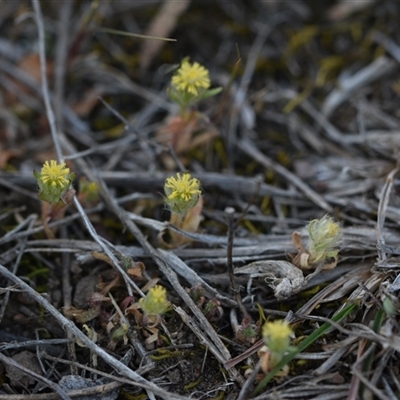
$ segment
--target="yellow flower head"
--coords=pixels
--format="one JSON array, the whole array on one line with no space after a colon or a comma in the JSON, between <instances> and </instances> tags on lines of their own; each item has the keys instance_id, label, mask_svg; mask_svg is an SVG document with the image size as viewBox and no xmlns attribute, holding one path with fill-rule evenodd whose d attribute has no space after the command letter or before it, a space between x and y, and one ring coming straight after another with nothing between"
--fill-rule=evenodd
<instances>
[{"instance_id":1,"label":"yellow flower head","mask_svg":"<svg viewBox=\"0 0 400 400\"><path fill-rule=\"evenodd\" d=\"M176 177L173 176L166 179L164 189L166 196L165 201L174 213L182 213L193 207L197 204L199 197L201 193L199 180L191 177L190 173L177 173Z\"/></svg>"},{"instance_id":2,"label":"yellow flower head","mask_svg":"<svg viewBox=\"0 0 400 400\"><path fill-rule=\"evenodd\" d=\"M65 196L68 192L71 197L71 200L75 192L71 186L71 183L75 177L75 173L70 173L70 169L66 167L65 163L58 164L55 160L45 161L40 172L32 171L37 181L39 189L38 197L42 200L51 204L56 204L60 202L64 204L68 200Z\"/></svg>"},{"instance_id":3,"label":"yellow flower head","mask_svg":"<svg viewBox=\"0 0 400 400\"><path fill-rule=\"evenodd\" d=\"M263 329L263 336L266 344L270 350L270 351L278 353L284 353L289 349L290 345L290 337L293 332L286 321L282 320L275 320L277 321L269 322L265 323Z\"/></svg>"},{"instance_id":4,"label":"yellow flower head","mask_svg":"<svg viewBox=\"0 0 400 400\"><path fill-rule=\"evenodd\" d=\"M70 169L66 167L65 163L57 164L57 161L53 160L45 162L41 170L40 177L41 182L46 185L65 187L69 182L68 177L70 173Z\"/></svg>"},{"instance_id":5,"label":"yellow flower head","mask_svg":"<svg viewBox=\"0 0 400 400\"><path fill-rule=\"evenodd\" d=\"M167 299L166 293L167 295L166 289L159 285L157 285L150 289L147 294L145 298L140 298L139 302L144 312L148 315L160 315L165 313L170 307L170 303Z\"/></svg>"},{"instance_id":6,"label":"yellow flower head","mask_svg":"<svg viewBox=\"0 0 400 400\"><path fill-rule=\"evenodd\" d=\"M209 76L209 71L203 66L196 62L192 64L187 59L183 59L181 66L176 73L172 78L172 83L177 90L191 94L197 96L200 88L208 89L211 84Z\"/></svg>"},{"instance_id":7,"label":"yellow flower head","mask_svg":"<svg viewBox=\"0 0 400 400\"><path fill-rule=\"evenodd\" d=\"M313 220L308 224L309 242L309 251L311 258L310 262L318 262L330 257L335 257L339 251L336 247L341 237L340 224L336 222L326 214L323 218Z\"/></svg>"},{"instance_id":8,"label":"yellow flower head","mask_svg":"<svg viewBox=\"0 0 400 400\"><path fill-rule=\"evenodd\" d=\"M165 185L165 189L169 199L173 200L176 199L181 199L185 201L189 201L192 197L200 194L201 192L199 188L200 186L199 181L196 179L191 177L190 173L184 173L182 177L180 173L177 173L177 178L173 177L167 178Z\"/></svg>"}]
</instances>

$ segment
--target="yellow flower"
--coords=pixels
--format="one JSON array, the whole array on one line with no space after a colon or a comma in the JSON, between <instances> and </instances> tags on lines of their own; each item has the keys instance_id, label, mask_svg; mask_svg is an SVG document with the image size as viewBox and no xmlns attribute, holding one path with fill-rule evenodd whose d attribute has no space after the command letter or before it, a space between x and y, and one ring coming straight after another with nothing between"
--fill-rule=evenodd
<instances>
[{"instance_id":1,"label":"yellow flower","mask_svg":"<svg viewBox=\"0 0 400 400\"><path fill-rule=\"evenodd\" d=\"M68 177L70 173L70 169L66 167L65 163L57 164L57 161L53 160L45 162L41 170L40 176L40 180L41 180L43 184L47 185L64 187L70 183Z\"/></svg>"},{"instance_id":2,"label":"yellow flower","mask_svg":"<svg viewBox=\"0 0 400 400\"><path fill-rule=\"evenodd\" d=\"M191 177L190 173L185 173L182 175L178 172L175 179L174 176L167 178L164 187L166 195L165 201L170 207L173 212L180 213L184 212L193 207L197 204L199 197L201 193L199 180Z\"/></svg>"},{"instance_id":3,"label":"yellow flower","mask_svg":"<svg viewBox=\"0 0 400 400\"><path fill-rule=\"evenodd\" d=\"M290 345L290 337L293 332L286 321L282 320L275 320L277 321L269 322L265 323L263 329L263 336L266 344L271 352L280 353L284 353L289 349Z\"/></svg>"},{"instance_id":4,"label":"yellow flower","mask_svg":"<svg viewBox=\"0 0 400 400\"><path fill-rule=\"evenodd\" d=\"M201 88L207 89L211 86L209 75L209 71L203 66L196 62L192 64L186 59L182 62L181 66L175 75L172 79L172 83L176 89L180 91L189 93L195 96L199 95L198 94L198 89Z\"/></svg>"},{"instance_id":5,"label":"yellow flower","mask_svg":"<svg viewBox=\"0 0 400 400\"><path fill-rule=\"evenodd\" d=\"M180 199L188 201L194 196L198 196L201 192L199 189L199 181L196 179L191 177L190 173L186 173L181 176L181 174L177 172L177 178L173 177L167 178L165 185L165 189L168 195L168 198L172 200L175 199Z\"/></svg>"},{"instance_id":6,"label":"yellow flower","mask_svg":"<svg viewBox=\"0 0 400 400\"><path fill-rule=\"evenodd\" d=\"M76 191L72 188L71 184L76 175L74 173L70 173L70 169L66 167L65 163L58 164L55 160L45 161L40 172L32 171L37 181L39 190L38 197L42 200L53 205L59 204L63 206L71 202Z\"/></svg>"},{"instance_id":7,"label":"yellow flower","mask_svg":"<svg viewBox=\"0 0 400 400\"><path fill-rule=\"evenodd\" d=\"M148 315L160 315L165 313L169 309L170 305L169 301L167 300L166 293L167 295L166 289L159 285L157 285L150 289L147 294L145 298L140 298L139 302L144 312Z\"/></svg>"}]
</instances>

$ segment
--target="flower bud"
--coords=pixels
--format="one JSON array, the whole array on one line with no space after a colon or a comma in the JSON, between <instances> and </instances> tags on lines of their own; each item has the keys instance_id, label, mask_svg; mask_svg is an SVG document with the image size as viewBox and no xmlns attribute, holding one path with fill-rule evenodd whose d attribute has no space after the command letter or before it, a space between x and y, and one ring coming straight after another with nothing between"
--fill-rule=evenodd
<instances>
[{"instance_id":1,"label":"flower bud","mask_svg":"<svg viewBox=\"0 0 400 400\"><path fill-rule=\"evenodd\" d=\"M312 220L308 225L309 240L308 251L310 255L310 262L313 263L324 261L328 258L337 256L339 250L336 248L341 237L340 224L336 222L326 214L323 218Z\"/></svg>"},{"instance_id":2,"label":"flower bud","mask_svg":"<svg viewBox=\"0 0 400 400\"><path fill-rule=\"evenodd\" d=\"M289 350L290 346L290 337L293 332L286 321L282 320L278 320L271 322L267 322L264 324L262 333L266 344L271 353L277 353L282 355Z\"/></svg>"},{"instance_id":3,"label":"flower bud","mask_svg":"<svg viewBox=\"0 0 400 400\"><path fill-rule=\"evenodd\" d=\"M167 299L166 294L166 289L159 285L156 286L150 289L145 297L140 299L139 303L142 309L146 315L161 315L168 311L170 307L170 303Z\"/></svg>"}]
</instances>

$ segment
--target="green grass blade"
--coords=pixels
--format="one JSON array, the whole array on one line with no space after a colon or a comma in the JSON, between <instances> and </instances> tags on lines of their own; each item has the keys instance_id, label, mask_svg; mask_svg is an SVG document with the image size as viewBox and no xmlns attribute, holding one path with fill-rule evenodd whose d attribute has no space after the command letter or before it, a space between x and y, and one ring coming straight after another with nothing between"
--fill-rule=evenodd
<instances>
[{"instance_id":1,"label":"green grass blade","mask_svg":"<svg viewBox=\"0 0 400 400\"><path fill-rule=\"evenodd\" d=\"M285 365L292 361L296 355L302 352L319 338L331 327L330 323L326 322L320 327L305 339L291 352L284 357L267 375L257 386L253 394L256 394L262 391L265 387ZM332 322L340 322L350 314L358 306L355 304L350 304L343 309L339 313L332 317Z\"/></svg>"}]
</instances>

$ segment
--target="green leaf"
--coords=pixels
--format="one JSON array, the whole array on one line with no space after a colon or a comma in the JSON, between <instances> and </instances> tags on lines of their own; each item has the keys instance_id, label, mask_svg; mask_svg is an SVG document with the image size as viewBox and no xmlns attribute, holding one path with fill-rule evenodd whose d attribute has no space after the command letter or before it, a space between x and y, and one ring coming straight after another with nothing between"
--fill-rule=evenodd
<instances>
[{"instance_id":1,"label":"green leaf","mask_svg":"<svg viewBox=\"0 0 400 400\"><path fill-rule=\"evenodd\" d=\"M202 99L208 98L214 96L218 94L222 91L222 87L218 87L216 88L210 89L205 91L201 96L201 100Z\"/></svg>"}]
</instances>

